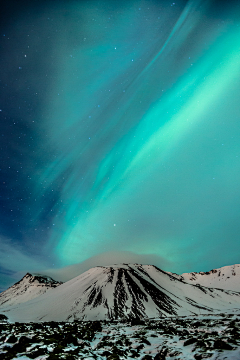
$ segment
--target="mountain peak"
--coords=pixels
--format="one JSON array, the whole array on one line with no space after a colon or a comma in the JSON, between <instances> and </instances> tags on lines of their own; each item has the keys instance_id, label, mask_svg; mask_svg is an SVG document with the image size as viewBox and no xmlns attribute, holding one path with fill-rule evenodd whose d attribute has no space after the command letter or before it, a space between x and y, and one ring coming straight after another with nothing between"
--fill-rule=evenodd
<instances>
[{"instance_id":1,"label":"mountain peak","mask_svg":"<svg viewBox=\"0 0 240 360\"><path fill-rule=\"evenodd\" d=\"M55 281L55 280L48 276L40 274L32 274L28 272L22 279L6 290L0 294L0 306L4 306L4 307L25 302L31 300L40 295L51 289L56 287L62 284L62 282Z\"/></svg>"}]
</instances>

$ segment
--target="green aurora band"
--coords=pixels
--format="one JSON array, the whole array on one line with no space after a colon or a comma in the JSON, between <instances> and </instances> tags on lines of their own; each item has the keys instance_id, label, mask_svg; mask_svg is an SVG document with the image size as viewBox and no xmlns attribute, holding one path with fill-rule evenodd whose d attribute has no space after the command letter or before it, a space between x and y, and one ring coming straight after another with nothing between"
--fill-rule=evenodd
<instances>
[{"instance_id":1,"label":"green aurora band","mask_svg":"<svg viewBox=\"0 0 240 360\"><path fill-rule=\"evenodd\" d=\"M42 173L34 178L36 193L43 193L41 209L47 196L52 190L58 194L58 200L52 209L53 219L45 251L54 252L61 266L77 263L104 251L132 251L139 254L156 254L175 264L175 271L191 269L197 258L203 269L214 253L222 266L228 249L225 240L230 236L237 237L230 231L233 221L240 222L236 218L237 198L240 194L239 187L239 165L240 63L240 27L234 6L227 6L223 19L212 14L211 1L189 1L182 9L176 4L172 7L165 1L161 7L157 2L140 1L141 5L124 6L111 10L100 3L70 2L68 6L68 18L64 20L66 37L56 38L55 51L60 56L56 65L56 78L46 95L46 101L42 117L48 136L46 147L55 154L55 158ZM240 245L234 242L232 252L228 254L228 261L234 261L235 252L240 251ZM71 38L77 39L78 45L73 45ZM42 216L39 210L38 219Z\"/></svg>"}]
</instances>

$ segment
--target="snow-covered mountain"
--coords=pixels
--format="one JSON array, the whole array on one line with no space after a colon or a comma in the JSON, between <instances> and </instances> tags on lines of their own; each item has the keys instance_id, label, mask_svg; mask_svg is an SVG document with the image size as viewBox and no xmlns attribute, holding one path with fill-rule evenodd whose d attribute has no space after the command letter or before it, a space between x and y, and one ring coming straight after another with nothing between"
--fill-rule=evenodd
<instances>
[{"instance_id":1,"label":"snow-covered mountain","mask_svg":"<svg viewBox=\"0 0 240 360\"><path fill-rule=\"evenodd\" d=\"M95 267L69 281L27 302L6 308L0 307L0 312L8 316L11 321L27 322L52 321L93 320L135 318L152 318L176 315L195 315L219 312L240 312L240 293L236 292L209 288L198 285L187 283L180 279L151 265L127 264L104 266Z\"/></svg>"},{"instance_id":2,"label":"snow-covered mountain","mask_svg":"<svg viewBox=\"0 0 240 360\"><path fill-rule=\"evenodd\" d=\"M1 293L0 294L0 307L7 307L13 305L26 302L35 298L43 294L50 289L52 289L62 284L62 282L55 281L50 277L42 275L37 274L33 274L27 273L20 281L16 283L8 289Z\"/></svg>"},{"instance_id":3,"label":"snow-covered mountain","mask_svg":"<svg viewBox=\"0 0 240 360\"><path fill-rule=\"evenodd\" d=\"M240 293L240 264L235 264L237 265L226 266L216 269L211 270L208 272L198 272L184 273L181 275L172 274L186 282L193 284L199 284L203 286L228 290L239 291Z\"/></svg>"}]
</instances>

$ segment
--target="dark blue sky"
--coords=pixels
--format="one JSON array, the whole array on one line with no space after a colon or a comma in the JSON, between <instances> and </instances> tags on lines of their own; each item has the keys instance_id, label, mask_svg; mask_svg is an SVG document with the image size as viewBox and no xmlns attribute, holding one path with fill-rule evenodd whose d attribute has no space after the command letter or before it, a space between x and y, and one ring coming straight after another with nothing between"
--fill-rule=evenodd
<instances>
[{"instance_id":1,"label":"dark blue sky","mask_svg":"<svg viewBox=\"0 0 240 360\"><path fill-rule=\"evenodd\" d=\"M1 138L0 169L0 290L4 290L27 271L44 272L57 274L57 269L79 263L97 265L114 261L151 263L173 272L202 271L239 262L240 205L239 201L240 145L240 65L240 7L237 1L158 1L60 1L26 2L8 1L1 10L0 45L0 134Z\"/></svg>"}]
</instances>

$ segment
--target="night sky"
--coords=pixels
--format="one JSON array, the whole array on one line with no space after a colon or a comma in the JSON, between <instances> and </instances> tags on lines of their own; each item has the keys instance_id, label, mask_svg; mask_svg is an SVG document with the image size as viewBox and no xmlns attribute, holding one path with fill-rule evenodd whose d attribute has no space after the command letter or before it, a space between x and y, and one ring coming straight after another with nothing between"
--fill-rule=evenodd
<instances>
[{"instance_id":1,"label":"night sky","mask_svg":"<svg viewBox=\"0 0 240 360\"><path fill-rule=\"evenodd\" d=\"M0 274L0 291L6 289L28 271L45 273L59 279L66 280L93 266L122 262L140 262L156 265L165 270L175 272L203 271L240 262L240 1L187 0L103 1L70 1L7 1L1 10L0 21Z\"/></svg>"}]
</instances>

